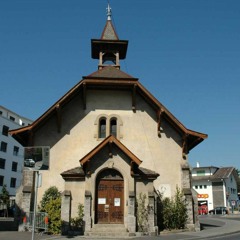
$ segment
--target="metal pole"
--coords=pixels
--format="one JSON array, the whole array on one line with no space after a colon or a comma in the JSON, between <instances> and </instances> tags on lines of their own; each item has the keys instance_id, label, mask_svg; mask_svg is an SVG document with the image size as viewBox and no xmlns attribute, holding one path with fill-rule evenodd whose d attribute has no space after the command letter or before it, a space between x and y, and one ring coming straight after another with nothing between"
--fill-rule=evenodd
<instances>
[{"instance_id":1,"label":"metal pole","mask_svg":"<svg viewBox=\"0 0 240 240\"><path fill-rule=\"evenodd\" d=\"M37 197L38 183L39 173L38 171L34 171L35 179L34 194L35 194L34 197L34 209L33 213L32 226L32 240L34 240L35 227L36 211L37 201Z\"/></svg>"}]
</instances>

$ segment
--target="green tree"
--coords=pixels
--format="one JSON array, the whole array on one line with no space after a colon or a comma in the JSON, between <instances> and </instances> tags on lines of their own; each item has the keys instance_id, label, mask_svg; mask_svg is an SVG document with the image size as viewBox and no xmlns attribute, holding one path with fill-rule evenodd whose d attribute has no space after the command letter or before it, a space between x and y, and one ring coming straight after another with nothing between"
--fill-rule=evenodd
<instances>
[{"instance_id":1,"label":"green tree","mask_svg":"<svg viewBox=\"0 0 240 240\"><path fill-rule=\"evenodd\" d=\"M160 223L160 228L163 229L170 229L168 230L177 229L184 229L188 219L187 210L187 205L185 202L185 200L183 192L177 187L176 186L176 191L174 197L172 198L163 198L161 194L159 194L159 201L158 205L160 208L160 212L163 223Z\"/></svg>"},{"instance_id":2,"label":"green tree","mask_svg":"<svg viewBox=\"0 0 240 240\"><path fill-rule=\"evenodd\" d=\"M51 199L56 199L60 198L61 194L56 186L52 186L50 187L45 191L41 201L40 204L40 211L45 211L46 204L48 204Z\"/></svg>"},{"instance_id":3,"label":"green tree","mask_svg":"<svg viewBox=\"0 0 240 240\"><path fill-rule=\"evenodd\" d=\"M50 199L48 203L45 206L45 211L47 212L49 221L48 230L49 233L54 234L59 234L61 231L61 198L59 197L55 199Z\"/></svg>"},{"instance_id":4,"label":"green tree","mask_svg":"<svg viewBox=\"0 0 240 240\"><path fill-rule=\"evenodd\" d=\"M60 233L61 229L61 195L57 187L53 186L49 188L45 191L45 192L40 203L40 211L45 212L48 214L49 223L48 228L48 232L53 234L57 234Z\"/></svg>"},{"instance_id":5,"label":"green tree","mask_svg":"<svg viewBox=\"0 0 240 240\"><path fill-rule=\"evenodd\" d=\"M186 204L184 195L182 191L181 191L177 186L175 195L174 197L173 210L175 214L174 213L175 219L175 228L180 229L184 229L187 222L188 218L187 211L187 204Z\"/></svg>"},{"instance_id":6,"label":"green tree","mask_svg":"<svg viewBox=\"0 0 240 240\"><path fill-rule=\"evenodd\" d=\"M3 206L4 210L4 217L8 217L8 209L10 201L10 198L9 193L5 184L4 184L2 188L2 190L0 196L0 202Z\"/></svg>"}]
</instances>

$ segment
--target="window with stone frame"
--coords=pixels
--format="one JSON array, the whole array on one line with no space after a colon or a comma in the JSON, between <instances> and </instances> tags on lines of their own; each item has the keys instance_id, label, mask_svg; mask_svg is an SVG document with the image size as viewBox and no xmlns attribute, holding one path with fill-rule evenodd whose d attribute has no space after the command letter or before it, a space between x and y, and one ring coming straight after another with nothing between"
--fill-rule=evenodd
<instances>
[{"instance_id":1,"label":"window with stone frame","mask_svg":"<svg viewBox=\"0 0 240 240\"><path fill-rule=\"evenodd\" d=\"M106 138L106 118L100 118L99 123L99 133L98 134L99 138Z\"/></svg>"},{"instance_id":2,"label":"window with stone frame","mask_svg":"<svg viewBox=\"0 0 240 240\"><path fill-rule=\"evenodd\" d=\"M94 135L97 139L102 139L107 137L110 135L112 135L116 137L117 138L122 138L122 136L120 134L120 126L124 125L123 124L121 119L119 115L114 114L108 115L104 114L100 114L96 119L94 123L97 127L97 130Z\"/></svg>"},{"instance_id":3,"label":"window with stone frame","mask_svg":"<svg viewBox=\"0 0 240 240\"><path fill-rule=\"evenodd\" d=\"M117 137L117 119L115 118L111 118L110 121L110 134L116 137Z\"/></svg>"}]
</instances>

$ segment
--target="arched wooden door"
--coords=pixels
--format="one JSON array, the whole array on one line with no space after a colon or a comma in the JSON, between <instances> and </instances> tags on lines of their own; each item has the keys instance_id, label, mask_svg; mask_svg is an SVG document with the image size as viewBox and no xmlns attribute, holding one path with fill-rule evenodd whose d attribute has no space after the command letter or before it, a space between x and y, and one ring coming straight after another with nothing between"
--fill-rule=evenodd
<instances>
[{"instance_id":1,"label":"arched wooden door","mask_svg":"<svg viewBox=\"0 0 240 240\"><path fill-rule=\"evenodd\" d=\"M122 175L118 171L114 169L108 169L103 171L98 175L96 185L96 223L102 223L106 224L111 223L123 223L124 213L124 183Z\"/></svg>"}]
</instances>

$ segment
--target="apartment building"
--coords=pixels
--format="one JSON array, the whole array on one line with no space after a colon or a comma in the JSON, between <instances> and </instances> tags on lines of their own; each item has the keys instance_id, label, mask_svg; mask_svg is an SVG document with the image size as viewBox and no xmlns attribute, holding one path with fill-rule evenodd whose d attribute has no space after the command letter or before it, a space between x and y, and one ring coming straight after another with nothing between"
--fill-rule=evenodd
<instances>
[{"instance_id":1,"label":"apartment building","mask_svg":"<svg viewBox=\"0 0 240 240\"><path fill-rule=\"evenodd\" d=\"M23 164L23 146L14 139L8 132L10 130L25 126L27 126L33 122L26 118L21 116L14 112L0 105L0 193L3 185L6 185L12 200L16 199L15 198L16 190L21 184Z\"/></svg>"}]
</instances>

